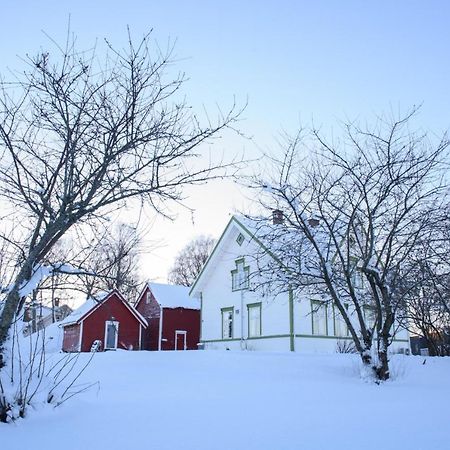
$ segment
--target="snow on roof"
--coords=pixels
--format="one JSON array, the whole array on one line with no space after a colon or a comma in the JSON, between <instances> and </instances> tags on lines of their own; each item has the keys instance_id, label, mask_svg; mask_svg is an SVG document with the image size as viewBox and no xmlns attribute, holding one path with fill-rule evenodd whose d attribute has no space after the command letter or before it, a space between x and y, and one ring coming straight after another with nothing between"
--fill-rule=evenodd
<instances>
[{"instance_id":1,"label":"snow on roof","mask_svg":"<svg viewBox=\"0 0 450 450\"><path fill-rule=\"evenodd\" d=\"M200 301L197 299L189 297L189 288L184 286L163 284L150 282L148 286L156 300L162 307L169 308L182 308L200 310Z\"/></svg>"},{"instance_id":2,"label":"snow on roof","mask_svg":"<svg viewBox=\"0 0 450 450\"><path fill-rule=\"evenodd\" d=\"M273 223L273 217L261 216L252 218L242 215L234 214L230 220L223 234L206 263L204 269L196 280L190 291L192 296L198 297L200 291L198 282L207 271L208 267L215 256L219 254L217 250L220 246L223 236L233 230L233 224L242 232L249 235L250 239L258 244L261 250L250 248L246 256L257 258L268 253L276 262L275 265L268 265L266 273L259 268L259 274L270 277L276 272L279 282L286 283L280 267L287 269L293 265L296 269L301 263L303 273L316 274L318 260L315 248L297 228L286 223L282 226ZM320 226L310 228L311 234L315 235L316 242L325 256L333 249L329 234Z\"/></svg>"},{"instance_id":3,"label":"snow on roof","mask_svg":"<svg viewBox=\"0 0 450 450\"><path fill-rule=\"evenodd\" d=\"M76 309L69 315L57 324L63 326L69 324L75 323L83 316L95 306L103 301L108 294L103 293L95 299L91 297L86 300L80 307Z\"/></svg>"},{"instance_id":4,"label":"snow on roof","mask_svg":"<svg viewBox=\"0 0 450 450\"><path fill-rule=\"evenodd\" d=\"M108 298L114 293L116 293L121 301L127 306L132 313L143 325L148 326L146 319L128 302L124 299L120 293L116 291L113 291L109 293L103 293L97 296L97 298L95 299L91 297L77 309L74 311L62 321L58 323L61 326L77 323L76 322L85 315L93 308Z\"/></svg>"},{"instance_id":5,"label":"snow on roof","mask_svg":"<svg viewBox=\"0 0 450 450\"><path fill-rule=\"evenodd\" d=\"M47 314L51 314L52 313L52 309L51 307L40 304L39 304L35 306L37 312L41 313L41 315ZM31 305L30 306L31 308Z\"/></svg>"},{"instance_id":6,"label":"snow on roof","mask_svg":"<svg viewBox=\"0 0 450 450\"><path fill-rule=\"evenodd\" d=\"M92 298L88 298L80 307L76 309L69 315L66 318L59 322L59 325L62 326L69 324L75 323L84 315L91 309L96 305L99 304L97 303L99 302Z\"/></svg>"},{"instance_id":7,"label":"snow on roof","mask_svg":"<svg viewBox=\"0 0 450 450\"><path fill-rule=\"evenodd\" d=\"M289 262L293 256L297 256L298 248L301 248L305 260L307 256L314 259L317 258L315 249L303 233L299 232L299 229L294 226L287 226L281 227L277 224L272 224L272 219L267 217L252 218L234 215L235 220L246 228L265 248L273 252L273 256L277 257L280 262ZM316 227L310 227L311 234L315 235L315 240L321 252L325 255L332 249L333 245L330 235L323 227L318 226ZM340 230L336 230L337 235ZM294 255L290 254L293 250ZM292 245L295 241L296 245Z\"/></svg>"},{"instance_id":8,"label":"snow on roof","mask_svg":"<svg viewBox=\"0 0 450 450\"><path fill-rule=\"evenodd\" d=\"M257 227L257 223L249 218L242 215L236 214L232 215L232 219L236 220L239 224L244 226L249 232L253 234L257 234L258 229Z\"/></svg>"}]
</instances>

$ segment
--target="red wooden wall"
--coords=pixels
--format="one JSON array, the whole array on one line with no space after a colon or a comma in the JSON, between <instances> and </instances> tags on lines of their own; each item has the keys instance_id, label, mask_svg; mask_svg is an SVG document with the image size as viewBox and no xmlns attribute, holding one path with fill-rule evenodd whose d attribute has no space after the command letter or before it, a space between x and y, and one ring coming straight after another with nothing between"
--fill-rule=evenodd
<instances>
[{"instance_id":1,"label":"red wooden wall","mask_svg":"<svg viewBox=\"0 0 450 450\"><path fill-rule=\"evenodd\" d=\"M169 309L164 307L163 312L162 350L175 350L175 330L186 331L186 350L194 350L198 349L199 336L200 332L200 311L196 310L180 308Z\"/></svg>"},{"instance_id":2,"label":"red wooden wall","mask_svg":"<svg viewBox=\"0 0 450 450\"><path fill-rule=\"evenodd\" d=\"M116 293L112 293L111 295L90 313L87 313L80 323L64 326L63 346L63 350L69 352L78 351L80 332L82 333L81 342L81 352L89 352L94 341L101 340L103 349L105 344L105 330L106 322L112 320L119 322L118 329L117 349L140 350L140 332L143 336L144 327L136 317L128 308Z\"/></svg>"},{"instance_id":3,"label":"red wooden wall","mask_svg":"<svg viewBox=\"0 0 450 450\"><path fill-rule=\"evenodd\" d=\"M80 328L80 324L75 324L73 325L69 325L63 328L63 343L62 350L68 352L74 352L78 351L79 340Z\"/></svg>"},{"instance_id":4,"label":"red wooden wall","mask_svg":"<svg viewBox=\"0 0 450 450\"><path fill-rule=\"evenodd\" d=\"M162 350L175 350L175 330L183 330L187 332L186 341L186 347L190 350L195 350L199 341L200 327L200 311L181 308L173 308L175 309L164 308L163 311ZM142 293L137 302L136 308L141 315L148 321L149 325L147 329L143 331L143 341L142 348L146 350L158 350L160 315L161 308L157 301L147 286ZM150 292L150 302L147 304L147 292Z\"/></svg>"},{"instance_id":5,"label":"red wooden wall","mask_svg":"<svg viewBox=\"0 0 450 450\"><path fill-rule=\"evenodd\" d=\"M117 348L122 349L139 350L139 333L140 323L114 292L110 297L105 300L95 311L83 320L81 351L90 351L92 344L95 340L101 340L104 348L105 330L105 322L111 320L119 321L118 341Z\"/></svg>"},{"instance_id":6,"label":"red wooden wall","mask_svg":"<svg viewBox=\"0 0 450 450\"><path fill-rule=\"evenodd\" d=\"M146 301L149 290L148 285L144 290L139 298L135 308L148 322L148 329L143 330L142 349L147 350L158 350L159 330L160 311L160 307L153 295L150 292L150 304Z\"/></svg>"}]
</instances>

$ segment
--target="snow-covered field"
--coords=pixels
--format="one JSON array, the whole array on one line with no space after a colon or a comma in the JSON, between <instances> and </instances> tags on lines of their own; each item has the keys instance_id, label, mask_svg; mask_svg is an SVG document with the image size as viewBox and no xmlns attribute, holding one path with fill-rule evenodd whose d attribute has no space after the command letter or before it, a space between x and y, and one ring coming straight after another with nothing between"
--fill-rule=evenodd
<instances>
[{"instance_id":1,"label":"snow-covered field","mask_svg":"<svg viewBox=\"0 0 450 450\"><path fill-rule=\"evenodd\" d=\"M426 450L450 450L450 358L428 358L424 366L423 358L396 356L392 364L396 380L379 386L359 380L357 359L351 355L306 355L279 353L193 351L189 352L134 352L118 351L97 354L80 381L99 381L99 386L74 398L58 408L44 407L30 413L28 418L9 425L0 424L0 448L60 450L120 449L247 450L321 449L346 450L391 449Z\"/></svg>"}]
</instances>

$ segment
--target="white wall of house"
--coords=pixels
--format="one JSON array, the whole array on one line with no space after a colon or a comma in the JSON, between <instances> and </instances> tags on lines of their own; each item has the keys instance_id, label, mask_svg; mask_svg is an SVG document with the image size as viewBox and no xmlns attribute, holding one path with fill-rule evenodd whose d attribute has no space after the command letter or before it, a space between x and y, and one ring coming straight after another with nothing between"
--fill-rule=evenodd
<instances>
[{"instance_id":1,"label":"white wall of house","mask_svg":"<svg viewBox=\"0 0 450 450\"><path fill-rule=\"evenodd\" d=\"M240 246L236 240L241 231L237 225L233 225L223 237L218 250L213 268L209 266L209 271L205 276L205 282L201 289L202 295L202 318L201 339L206 348L215 348L273 350L280 351L289 349L289 317L288 293L282 294L275 297L267 298L261 292L250 289L232 290L232 271L236 269L236 262L244 257L244 266L249 268L250 273L256 267L251 267L252 261L244 255L255 254L258 245L245 234L245 240ZM249 313L248 306L257 303L261 303L261 336L256 338L249 337ZM233 316L233 330L231 339L223 335L223 308L232 308ZM285 336L272 339L265 338L267 336L281 336Z\"/></svg>"},{"instance_id":2,"label":"white wall of house","mask_svg":"<svg viewBox=\"0 0 450 450\"><path fill-rule=\"evenodd\" d=\"M348 333L346 325L339 317L337 310L331 305L326 305L326 312L320 320L321 324L320 328L326 332L322 333L318 332L313 328L314 309L311 304L311 298L304 297L294 299L294 313L295 333L296 337L295 342L295 350L303 352L336 352L338 347L346 343L351 343L352 339ZM390 348L392 352L404 351L410 348L408 331L401 329L397 334L393 343Z\"/></svg>"},{"instance_id":3,"label":"white wall of house","mask_svg":"<svg viewBox=\"0 0 450 450\"><path fill-rule=\"evenodd\" d=\"M332 306L327 306L320 316L313 312L311 302L314 298L293 296L293 330L291 330L289 296L287 292L275 296L265 295L259 290L252 290L252 282L250 278L250 289L233 290L232 281L232 271L237 270L237 260L241 269L248 266L250 274L256 270L255 263L248 255L255 255L259 250L259 244L253 240L239 224L232 219L204 272L190 293L201 297L202 306L201 339L206 349L214 349L278 351L289 351L293 348L296 352L312 352L325 353L336 352L338 343L351 342L344 325L334 313ZM260 330L252 323L253 332L257 331L260 335L252 337L249 328L249 306L260 302ZM406 330L401 330L391 348L392 352L409 348L409 338ZM232 329L231 338L226 334L229 330L227 321L223 319L224 314L232 318ZM240 245L237 240L241 233L246 239ZM244 264L238 261L244 258Z\"/></svg>"}]
</instances>

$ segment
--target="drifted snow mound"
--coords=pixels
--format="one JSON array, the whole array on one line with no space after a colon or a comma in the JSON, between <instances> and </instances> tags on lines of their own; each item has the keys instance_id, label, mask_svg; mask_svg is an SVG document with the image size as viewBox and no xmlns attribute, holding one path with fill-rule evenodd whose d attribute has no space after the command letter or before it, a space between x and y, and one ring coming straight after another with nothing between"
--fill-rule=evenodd
<instances>
[{"instance_id":1,"label":"drifted snow mound","mask_svg":"<svg viewBox=\"0 0 450 450\"><path fill-rule=\"evenodd\" d=\"M56 322L48 326L44 329L38 331L27 336L18 336L19 341L21 349L25 349L29 348L31 343L35 346L37 344L39 348L44 344L45 352L51 354L56 353L61 351L62 347L63 335L63 331L58 322Z\"/></svg>"}]
</instances>

